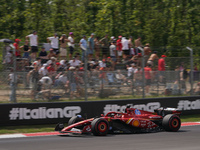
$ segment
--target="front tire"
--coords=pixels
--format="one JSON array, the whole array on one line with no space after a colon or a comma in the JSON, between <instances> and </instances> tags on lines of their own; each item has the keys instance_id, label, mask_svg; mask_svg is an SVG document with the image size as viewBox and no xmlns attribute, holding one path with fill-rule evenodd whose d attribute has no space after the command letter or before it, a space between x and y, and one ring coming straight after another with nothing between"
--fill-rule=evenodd
<instances>
[{"instance_id":1,"label":"front tire","mask_svg":"<svg viewBox=\"0 0 200 150\"><path fill-rule=\"evenodd\" d=\"M176 132L180 129L181 123L181 122L180 118L176 115L172 114L170 114L166 115L163 119L162 124L165 130L168 131Z\"/></svg>"},{"instance_id":2,"label":"front tire","mask_svg":"<svg viewBox=\"0 0 200 150\"><path fill-rule=\"evenodd\" d=\"M91 126L93 127L91 127L93 135L98 136L103 136L107 135L109 127L107 120L106 120L102 118L96 118L96 119L92 121Z\"/></svg>"},{"instance_id":3,"label":"front tire","mask_svg":"<svg viewBox=\"0 0 200 150\"><path fill-rule=\"evenodd\" d=\"M73 124L84 120L85 119L79 116L75 116L71 118L70 119L68 122L68 126Z\"/></svg>"}]
</instances>

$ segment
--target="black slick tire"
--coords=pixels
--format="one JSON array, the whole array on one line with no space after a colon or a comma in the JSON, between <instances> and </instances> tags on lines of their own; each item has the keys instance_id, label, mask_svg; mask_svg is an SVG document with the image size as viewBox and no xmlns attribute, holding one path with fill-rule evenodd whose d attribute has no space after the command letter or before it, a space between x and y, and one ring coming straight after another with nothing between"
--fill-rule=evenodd
<instances>
[{"instance_id":1,"label":"black slick tire","mask_svg":"<svg viewBox=\"0 0 200 150\"><path fill-rule=\"evenodd\" d=\"M181 123L181 122L180 118L176 115L172 114L169 114L167 115L163 118L162 125L166 131L176 132L180 129Z\"/></svg>"},{"instance_id":2,"label":"black slick tire","mask_svg":"<svg viewBox=\"0 0 200 150\"><path fill-rule=\"evenodd\" d=\"M84 120L84 118L78 116L74 116L73 118L72 116L68 122L68 126L73 124Z\"/></svg>"},{"instance_id":3,"label":"black slick tire","mask_svg":"<svg viewBox=\"0 0 200 150\"><path fill-rule=\"evenodd\" d=\"M102 118L96 118L96 119L92 121L91 126L92 131L93 135L98 136L103 136L107 135L109 128L109 126L107 120L106 120Z\"/></svg>"}]
</instances>

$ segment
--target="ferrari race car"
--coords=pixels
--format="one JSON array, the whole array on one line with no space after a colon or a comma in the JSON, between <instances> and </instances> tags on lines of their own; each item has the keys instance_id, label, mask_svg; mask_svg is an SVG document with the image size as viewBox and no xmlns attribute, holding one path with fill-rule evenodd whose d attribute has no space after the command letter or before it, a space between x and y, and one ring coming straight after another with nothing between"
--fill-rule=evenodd
<instances>
[{"instance_id":1,"label":"ferrari race car","mask_svg":"<svg viewBox=\"0 0 200 150\"><path fill-rule=\"evenodd\" d=\"M161 108L155 109L153 113L151 112L146 111L127 107L124 113L120 112L110 112L105 115L102 114L101 117L97 117L88 119L85 119L80 115L75 116L71 118L68 122L68 126L66 127L65 128L63 123L59 123L55 128L55 131L59 131L59 132L64 134L68 133L77 134L82 134L91 133L94 135L98 136L105 135L109 133L134 133L143 132L164 131L162 130L169 131L174 131L174 132L178 131L181 125L181 121L179 117L181 113L182 112L174 108Z\"/></svg>"}]
</instances>

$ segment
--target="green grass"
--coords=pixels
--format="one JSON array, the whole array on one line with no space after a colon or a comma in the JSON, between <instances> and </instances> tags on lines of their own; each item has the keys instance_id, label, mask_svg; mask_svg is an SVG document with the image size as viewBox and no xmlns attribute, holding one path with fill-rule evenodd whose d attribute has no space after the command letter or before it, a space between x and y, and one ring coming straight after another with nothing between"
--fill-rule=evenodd
<instances>
[{"instance_id":1,"label":"green grass","mask_svg":"<svg viewBox=\"0 0 200 150\"><path fill-rule=\"evenodd\" d=\"M57 124L50 124L48 125L37 125L21 126L4 126L0 127L0 134L5 134L22 133L27 133L44 132L53 132L56 125ZM200 122L200 114L196 115L193 115L181 116L181 121L184 122Z\"/></svg>"},{"instance_id":2,"label":"green grass","mask_svg":"<svg viewBox=\"0 0 200 150\"><path fill-rule=\"evenodd\" d=\"M50 132L54 131L55 125L56 124L52 124L48 125L37 125L21 126L6 126L0 127L0 134L7 134L22 133L28 133L43 132Z\"/></svg>"},{"instance_id":3,"label":"green grass","mask_svg":"<svg viewBox=\"0 0 200 150\"><path fill-rule=\"evenodd\" d=\"M190 115L182 116L180 117L182 122L200 122L200 114L196 115Z\"/></svg>"}]
</instances>

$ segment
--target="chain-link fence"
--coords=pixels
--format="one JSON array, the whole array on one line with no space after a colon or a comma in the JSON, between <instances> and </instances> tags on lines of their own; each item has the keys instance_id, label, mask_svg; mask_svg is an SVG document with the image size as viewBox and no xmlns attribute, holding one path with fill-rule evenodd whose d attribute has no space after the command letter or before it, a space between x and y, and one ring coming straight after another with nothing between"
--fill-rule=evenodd
<instances>
[{"instance_id":1,"label":"chain-link fence","mask_svg":"<svg viewBox=\"0 0 200 150\"><path fill-rule=\"evenodd\" d=\"M83 100L95 100L104 98L108 99L135 98L155 97L172 96L198 95L200 90L199 85L200 74L198 70L199 57L194 57L188 51L188 57L165 57L166 71L158 71L158 59L155 59L151 67L152 71L148 73L144 71L145 64L143 62L145 58L141 56L136 60L131 59L131 61L123 61L115 65L115 67L111 69L105 68L102 70L97 67L93 70L88 69L88 65L82 66L83 68L81 72L80 69L60 72L56 70L53 75L49 75L42 78L41 74L37 79L34 79L34 74L30 75L30 72L35 69L26 58L15 58L17 57L7 55L9 44L7 44L2 47L3 55L0 78L0 102L22 102L45 101L67 101L72 99ZM134 60L138 65L130 72L129 68L131 63L135 63Z\"/></svg>"},{"instance_id":2,"label":"chain-link fence","mask_svg":"<svg viewBox=\"0 0 200 150\"><path fill-rule=\"evenodd\" d=\"M111 98L115 99L122 98L138 98L160 96L177 96L194 95L198 95L200 91L198 82L200 78L200 72L193 72L194 76L194 83L193 87L194 87L193 93L191 93L191 82L190 73L184 75L184 71L167 71L163 72L153 71L151 74L151 80L144 79L143 83L142 70L134 73L129 76L127 70L107 71L98 71L88 71L86 75L88 77L84 81L85 71L70 71L63 73L63 79L66 75L65 83L62 78L56 79L49 82L47 76L42 83L39 79L37 83L32 80L33 79L27 81L27 76L28 72L16 72L16 84L13 83L8 79L12 76L13 72L6 71L1 73L1 84L0 93L1 101L3 102L11 100L13 103L13 96L17 97L16 98L16 102L26 102L34 100L40 101L63 100L79 99L86 100L92 100L100 98ZM13 95L13 87L16 91Z\"/></svg>"}]
</instances>

